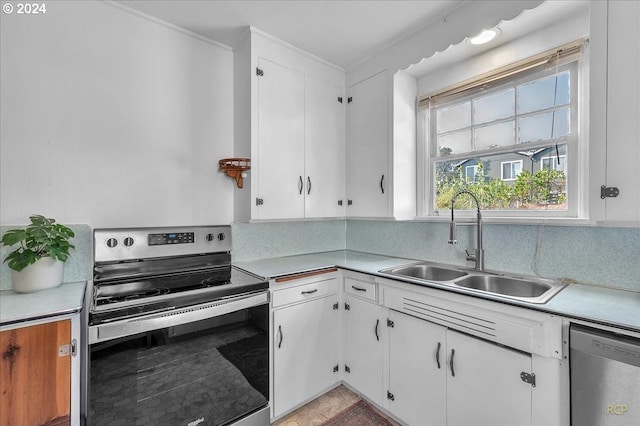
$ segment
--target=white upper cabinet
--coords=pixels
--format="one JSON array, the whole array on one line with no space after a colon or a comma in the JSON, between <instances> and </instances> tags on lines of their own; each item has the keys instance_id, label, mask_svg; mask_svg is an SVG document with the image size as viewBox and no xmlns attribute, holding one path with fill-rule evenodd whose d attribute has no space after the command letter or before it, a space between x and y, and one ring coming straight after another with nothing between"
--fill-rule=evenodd
<instances>
[{"instance_id":1,"label":"white upper cabinet","mask_svg":"<svg viewBox=\"0 0 640 426\"><path fill-rule=\"evenodd\" d=\"M611 222L627 222L635 226L640 225L640 153L640 82L638 78L640 68L640 1L608 1L607 58L606 139L606 186L617 187L621 193L616 197L606 198L606 221ZM592 102L601 102L601 99L592 99Z\"/></svg>"},{"instance_id":2,"label":"white upper cabinet","mask_svg":"<svg viewBox=\"0 0 640 426\"><path fill-rule=\"evenodd\" d=\"M389 152L389 96L390 88L388 72L384 71L349 87L347 114L346 184L347 204L347 217L384 217L388 215L389 193L391 186L388 166Z\"/></svg>"},{"instance_id":3,"label":"white upper cabinet","mask_svg":"<svg viewBox=\"0 0 640 426\"><path fill-rule=\"evenodd\" d=\"M238 189L235 194L235 217L236 221L337 217L344 217L344 157L345 143L344 70L282 41L251 28L234 53L234 84L235 102L234 107L235 157L251 157L251 168L246 189Z\"/></svg>"},{"instance_id":4,"label":"white upper cabinet","mask_svg":"<svg viewBox=\"0 0 640 426\"><path fill-rule=\"evenodd\" d=\"M345 186L345 129L344 106L342 99L344 90L340 87L325 81L307 75L305 81L305 191L305 217L339 217L344 216L344 209L343 202Z\"/></svg>"},{"instance_id":5,"label":"white upper cabinet","mask_svg":"<svg viewBox=\"0 0 640 426\"><path fill-rule=\"evenodd\" d=\"M262 203L257 209L258 215L255 219L294 218L304 217L305 133L305 79L303 73L259 57L258 66L261 76L257 77L258 95L258 130L257 159L260 166L258 177L254 176L258 189L258 196Z\"/></svg>"}]
</instances>

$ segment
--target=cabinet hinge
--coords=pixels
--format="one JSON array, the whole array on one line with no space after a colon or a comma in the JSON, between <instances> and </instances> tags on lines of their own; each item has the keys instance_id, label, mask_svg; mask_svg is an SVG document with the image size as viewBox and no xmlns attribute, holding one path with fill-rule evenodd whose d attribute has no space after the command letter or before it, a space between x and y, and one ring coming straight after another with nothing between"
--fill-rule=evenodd
<instances>
[{"instance_id":1,"label":"cabinet hinge","mask_svg":"<svg viewBox=\"0 0 640 426\"><path fill-rule=\"evenodd\" d=\"M601 199L603 199L612 197L616 197L620 194L619 188L615 187L608 187L602 184L601 189Z\"/></svg>"},{"instance_id":2,"label":"cabinet hinge","mask_svg":"<svg viewBox=\"0 0 640 426\"><path fill-rule=\"evenodd\" d=\"M393 401L395 400L395 396L389 391L387 391L387 399Z\"/></svg>"},{"instance_id":3,"label":"cabinet hinge","mask_svg":"<svg viewBox=\"0 0 640 426\"><path fill-rule=\"evenodd\" d=\"M256 75L258 76L262 76L264 75L264 71L261 69L257 67L256 68Z\"/></svg>"},{"instance_id":4,"label":"cabinet hinge","mask_svg":"<svg viewBox=\"0 0 640 426\"><path fill-rule=\"evenodd\" d=\"M535 373L533 373L521 372L520 377L523 382L528 383L532 385L532 387L536 387L536 378Z\"/></svg>"},{"instance_id":5,"label":"cabinet hinge","mask_svg":"<svg viewBox=\"0 0 640 426\"><path fill-rule=\"evenodd\" d=\"M260 206L264 204L264 200L261 198L256 198L256 206Z\"/></svg>"},{"instance_id":6,"label":"cabinet hinge","mask_svg":"<svg viewBox=\"0 0 640 426\"><path fill-rule=\"evenodd\" d=\"M334 373L339 371L339 364L337 364L333 367L333 371Z\"/></svg>"},{"instance_id":7,"label":"cabinet hinge","mask_svg":"<svg viewBox=\"0 0 640 426\"><path fill-rule=\"evenodd\" d=\"M387 319L387 326L391 328L394 328L395 324L393 320Z\"/></svg>"},{"instance_id":8,"label":"cabinet hinge","mask_svg":"<svg viewBox=\"0 0 640 426\"><path fill-rule=\"evenodd\" d=\"M349 366L345 364L345 371L346 373L350 373L351 371Z\"/></svg>"},{"instance_id":9,"label":"cabinet hinge","mask_svg":"<svg viewBox=\"0 0 640 426\"><path fill-rule=\"evenodd\" d=\"M345 310L348 310L346 311L350 310L350 305L347 303L345 303Z\"/></svg>"},{"instance_id":10,"label":"cabinet hinge","mask_svg":"<svg viewBox=\"0 0 640 426\"><path fill-rule=\"evenodd\" d=\"M352 97L348 97L347 100L348 103L350 103L354 100L353 99Z\"/></svg>"},{"instance_id":11,"label":"cabinet hinge","mask_svg":"<svg viewBox=\"0 0 640 426\"><path fill-rule=\"evenodd\" d=\"M339 305L338 303L334 303L333 306L333 310L337 310L339 309Z\"/></svg>"},{"instance_id":12,"label":"cabinet hinge","mask_svg":"<svg viewBox=\"0 0 640 426\"><path fill-rule=\"evenodd\" d=\"M337 98L339 103L343 103L343 97L339 97Z\"/></svg>"},{"instance_id":13,"label":"cabinet hinge","mask_svg":"<svg viewBox=\"0 0 640 426\"><path fill-rule=\"evenodd\" d=\"M77 341L78 340L74 339L68 344L66 344L59 346L58 351L58 356L61 357L65 357L70 355L72 356L76 356L77 354Z\"/></svg>"},{"instance_id":14,"label":"cabinet hinge","mask_svg":"<svg viewBox=\"0 0 640 426\"><path fill-rule=\"evenodd\" d=\"M349 206L353 205L353 200L348 199L347 201L347 205Z\"/></svg>"},{"instance_id":15,"label":"cabinet hinge","mask_svg":"<svg viewBox=\"0 0 640 426\"><path fill-rule=\"evenodd\" d=\"M337 201L338 206L343 206L343 200L341 199Z\"/></svg>"}]
</instances>

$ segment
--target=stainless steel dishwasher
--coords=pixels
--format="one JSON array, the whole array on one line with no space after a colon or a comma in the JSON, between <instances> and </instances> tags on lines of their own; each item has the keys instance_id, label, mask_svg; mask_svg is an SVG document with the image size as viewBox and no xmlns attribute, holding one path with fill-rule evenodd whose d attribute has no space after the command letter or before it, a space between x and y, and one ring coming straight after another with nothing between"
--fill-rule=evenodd
<instances>
[{"instance_id":1,"label":"stainless steel dishwasher","mask_svg":"<svg viewBox=\"0 0 640 426\"><path fill-rule=\"evenodd\" d=\"M573 426L640 425L640 340L629 337L580 326L572 326L570 332L571 392L571 417Z\"/></svg>"}]
</instances>

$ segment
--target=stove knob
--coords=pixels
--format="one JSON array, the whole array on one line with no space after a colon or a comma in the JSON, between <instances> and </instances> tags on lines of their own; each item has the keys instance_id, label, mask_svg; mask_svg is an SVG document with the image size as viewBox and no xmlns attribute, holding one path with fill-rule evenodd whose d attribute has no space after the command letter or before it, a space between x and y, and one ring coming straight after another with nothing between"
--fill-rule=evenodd
<instances>
[{"instance_id":1,"label":"stove knob","mask_svg":"<svg viewBox=\"0 0 640 426\"><path fill-rule=\"evenodd\" d=\"M113 248L117 246L118 245L118 241L117 239L112 237L112 238L107 239L106 244L109 248Z\"/></svg>"},{"instance_id":2,"label":"stove knob","mask_svg":"<svg viewBox=\"0 0 640 426\"><path fill-rule=\"evenodd\" d=\"M123 242L126 247L131 247L134 243L134 239L131 237L126 237Z\"/></svg>"},{"instance_id":3,"label":"stove knob","mask_svg":"<svg viewBox=\"0 0 640 426\"><path fill-rule=\"evenodd\" d=\"M206 235L205 239L210 242L214 240L214 235L211 233L210 233Z\"/></svg>"},{"instance_id":4,"label":"stove knob","mask_svg":"<svg viewBox=\"0 0 640 426\"><path fill-rule=\"evenodd\" d=\"M223 241L225 238L225 234L223 233L219 233L217 237L218 241Z\"/></svg>"}]
</instances>

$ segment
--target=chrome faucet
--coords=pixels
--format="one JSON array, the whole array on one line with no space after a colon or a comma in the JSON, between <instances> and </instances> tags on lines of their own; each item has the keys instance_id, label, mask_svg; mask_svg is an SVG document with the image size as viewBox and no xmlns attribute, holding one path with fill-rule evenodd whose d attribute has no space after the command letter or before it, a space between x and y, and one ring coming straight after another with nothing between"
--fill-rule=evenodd
<instances>
[{"instance_id":1,"label":"chrome faucet","mask_svg":"<svg viewBox=\"0 0 640 426\"><path fill-rule=\"evenodd\" d=\"M475 269L479 271L484 271L484 252L482 238L482 218L478 200L474 194L466 189L463 189L455 193L451 200L451 218L450 227L449 244L457 244L456 235L456 224L454 218L454 204L458 196L463 194L467 194L471 196L475 202L477 207L477 232L476 239L477 247L474 254L469 253L468 249L465 249L468 261L475 261Z\"/></svg>"}]
</instances>

